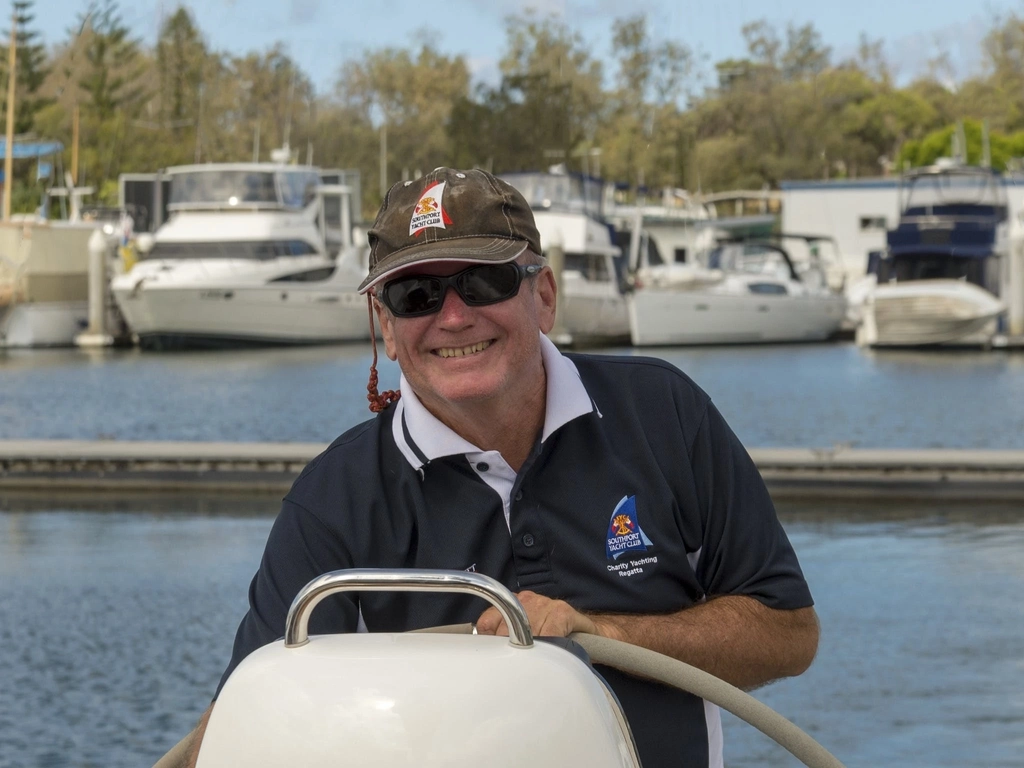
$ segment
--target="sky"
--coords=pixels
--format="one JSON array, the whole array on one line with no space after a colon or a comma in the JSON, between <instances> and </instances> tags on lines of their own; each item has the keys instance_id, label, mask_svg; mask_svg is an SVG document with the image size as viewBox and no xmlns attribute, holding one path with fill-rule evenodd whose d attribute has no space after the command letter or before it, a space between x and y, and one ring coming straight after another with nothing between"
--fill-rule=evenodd
<instances>
[{"instance_id":1,"label":"sky","mask_svg":"<svg viewBox=\"0 0 1024 768\"><path fill-rule=\"evenodd\" d=\"M949 52L958 79L980 70L980 43L995 16L1013 11L1024 14L1024 0L993 0L979 5L958 0L930 0L926 3L906 0L711 0L699 3L683 0L389 0L123 0L119 3L122 19L146 45L154 43L161 19L183 4L190 9L211 48L234 53L265 49L279 41L309 76L320 94L330 92L342 62L377 48L414 46L425 30L440 51L465 56L476 79L491 83L498 81L496 66L504 47L504 18L531 8L537 13L557 15L584 38L597 58L609 58L610 27L615 18L646 11L653 38L684 43L704 58L703 72L710 73L713 62L745 53L741 29L745 23L765 18L782 30L788 24L813 23L838 59L854 56L861 33L882 40L898 81L907 81L926 70L927 63L942 46ZM36 26L49 46L64 41L87 6L87 0L36 0Z\"/></svg>"}]
</instances>

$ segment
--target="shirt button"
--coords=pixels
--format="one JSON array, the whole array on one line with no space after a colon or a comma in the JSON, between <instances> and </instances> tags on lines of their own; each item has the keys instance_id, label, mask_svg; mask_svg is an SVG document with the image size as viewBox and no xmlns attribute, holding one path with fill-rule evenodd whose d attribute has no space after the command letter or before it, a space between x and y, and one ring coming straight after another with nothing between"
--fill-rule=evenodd
<instances>
[{"instance_id":1,"label":"shirt button","mask_svg":"<svg viewBox=\"0 0 1024 768\"><path fill-rule=\"evenodd\" d=\"M476 469L480 472L487 472L489 469L489 465L485 462L480 462L476 464Z\"/></svg>"},{"instance_id":2,"label":"shirt button","mask_svg":"<svg viewBox=\"0 0 1024 768\"><path fill-rule=\"evenodd\" d=\"M514 500L516 501L520 501L522 500L523 494L521 490L515 494Z\"/></svg>"},{"instance_id":3,"label":"shirt button","mask_svg":"<svg viewBox=\"0 0 1024 768\"><path fill-rule=\"evenodd\" d=\"M522 539L523 544L528 547L532 547L535 543L535 539L533 535L529 533L525 533Z\"/></svg>"}]
</instances>

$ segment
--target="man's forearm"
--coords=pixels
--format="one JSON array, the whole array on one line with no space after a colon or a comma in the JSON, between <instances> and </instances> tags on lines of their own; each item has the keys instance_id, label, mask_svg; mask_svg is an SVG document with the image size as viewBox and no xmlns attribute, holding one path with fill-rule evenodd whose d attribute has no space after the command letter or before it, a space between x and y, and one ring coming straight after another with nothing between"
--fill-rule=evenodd
<instances>
[{"instance_id":1,"label":"man's forearm","mask_svg":"<svg viewBox=\"0 0 1024 768\"><path fill-rule=\"evenodd\" d=\"M801 674L811 664L817 648L819 628L813 607L791 610L769 609L753 598L742 596L722 596L674 614L651 615L590 614L591 618L604 635L661 653L693 665L741 688L752 689L779 678Z\"/></svg>"}]
</instances>

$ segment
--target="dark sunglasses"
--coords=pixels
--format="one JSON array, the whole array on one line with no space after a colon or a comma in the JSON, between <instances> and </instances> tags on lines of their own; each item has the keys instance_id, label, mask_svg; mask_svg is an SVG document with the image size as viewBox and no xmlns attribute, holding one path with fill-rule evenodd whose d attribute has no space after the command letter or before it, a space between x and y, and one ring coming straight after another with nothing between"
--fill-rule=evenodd
<instances>
[{"instance_id":1,"label":"dark sunglasses","mask_svg":"<svg viewBox=\"0 0 1024 768\"><path fill-rule=\"evenodd\" d=\"M524 277L532 277L542 272L543 266L505 263L501 264L473 266L450 276L410 275L387 282L376 296L387 306L394 316L406 318L426 315L440 311L449 286L455 290L467 306L482 306L501 302L516 296Z\"/></svg>"}]
</instances>

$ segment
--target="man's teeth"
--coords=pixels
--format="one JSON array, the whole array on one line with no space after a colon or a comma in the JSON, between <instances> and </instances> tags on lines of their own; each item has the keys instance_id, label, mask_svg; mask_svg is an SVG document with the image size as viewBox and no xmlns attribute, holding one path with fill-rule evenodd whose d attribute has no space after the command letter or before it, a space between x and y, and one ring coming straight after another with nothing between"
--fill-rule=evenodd
<instances>
[{"instance_id":1,"label":"man's teeth","mask_svg":"<svg viewBox=\"0 0 1024 768\"><path fill-rule=\"evenodd\" d=\"M437 353L443 358L467 356L484 350L491 345L491 341L483 341L472 345L460 348L440 348Z\"/></svg>"}]
</instances>

